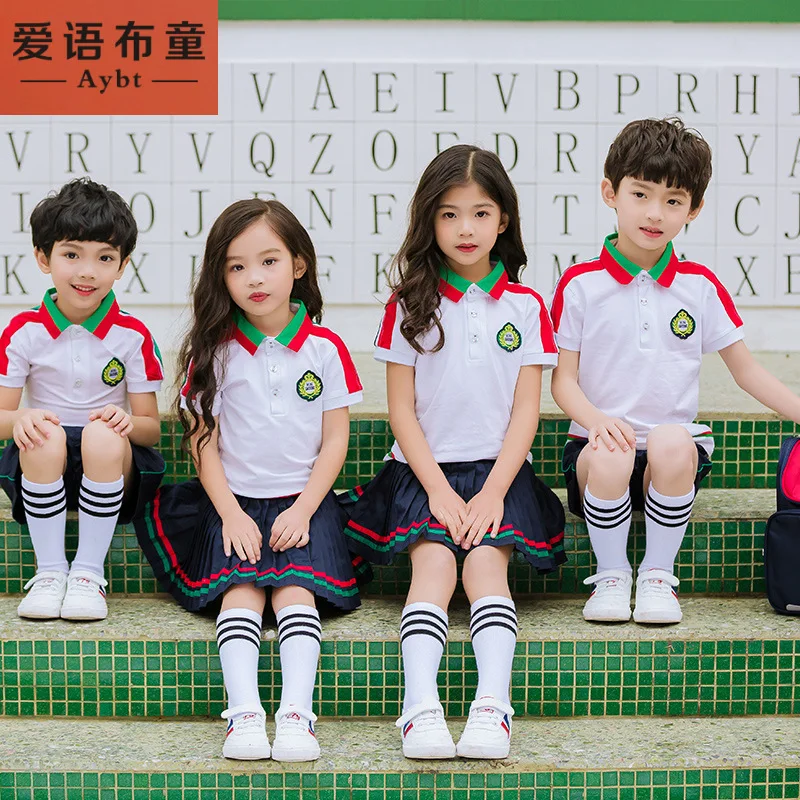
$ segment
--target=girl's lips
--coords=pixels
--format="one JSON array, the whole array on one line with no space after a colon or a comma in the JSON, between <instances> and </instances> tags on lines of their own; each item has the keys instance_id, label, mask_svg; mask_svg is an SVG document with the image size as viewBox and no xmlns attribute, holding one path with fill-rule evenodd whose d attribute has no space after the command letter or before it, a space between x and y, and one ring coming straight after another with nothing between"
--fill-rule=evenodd
<instances>
[{"instance_id":1,"label":"girl's lips","mask_svg":"<svg viewBox=\"0 0 800 800\"><path fill-rule=\"evenodd\" d=\"M252 293L249 297L250 300L256 302L263 302L269 295L265 293Z\"/></svg>"},{"instance_id":2,"label":"girl's lips","mask_svg":"<svg viewBox=\"0 0 800 800\"><path fill-rule=\"evenodd\" d=\"M664 234L662 231L654 229L649 229L643 227L639 229L646 235L651 238L657 238Z\"/></svg>"},{"instance_id":3,"label":"girl's lips","mask_svg":"<svg viewBox=\"0 0 800 800\"><path fill-rule=\"evenodd\" d=\"M477 249L477 245L471 244L465 244L463 245L458 245L457 247L460 251L468 253L472 252Z\"/></svg>"},{"instance_id":4,"label":"girl's lips","mask_svg":"<svg viewBox=\"0 0 800 800\"><path fill-rule=\"evenodd\" d=\"M95 287L81 287L72 285L72 288L79 294L83 296L88 296L96 290Z\"/></svg>"}]
</instances>

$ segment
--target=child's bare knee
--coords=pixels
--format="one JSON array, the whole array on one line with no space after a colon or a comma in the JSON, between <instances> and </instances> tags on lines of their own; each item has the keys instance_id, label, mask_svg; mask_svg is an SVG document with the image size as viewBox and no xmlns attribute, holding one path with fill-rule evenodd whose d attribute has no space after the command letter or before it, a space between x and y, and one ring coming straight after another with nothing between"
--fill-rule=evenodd
<instances>
[{"instance_id":1,"label":"child's bare knee","mask_svg":"<svg viewBox=\"0 0 800 800\"><path fill-rule=\"evenodd\" d=\"M63 427L54 424L46 420L39 428L42 434L43 444L35 447L31 450L20 451L20 461L24 472L25 466L42 463L51 464L56 461L62 461L66 456L67 446L66 433Z\"/></svg>"},{"instance_id":2,"label":"child's bare knee","mask_svg":"<svg viewBox=\"0 0 800 800\"><path fill-rule=\"evenodd\" d=\"M81 449L83 457L97 457L105 461L123 457L128 443L126 439L107 426L106 422L99 420L95 420L88 423L83 429L81 439Z\"/></svg>"},{"instance_id":3,"label":"child's bare knee","mask_svg":"<svg viewBox=\"0 0 800 800\"><path fill-rule=\"evenodd\" d=\"M673 469L681 467L691 468L694 464L696 456L696 446L689 432L680 425L661 425L652 430L647 437L647 446L648 462L652 468L657 468L662 465L667 465Z\"/></svg>"}]
</instances>

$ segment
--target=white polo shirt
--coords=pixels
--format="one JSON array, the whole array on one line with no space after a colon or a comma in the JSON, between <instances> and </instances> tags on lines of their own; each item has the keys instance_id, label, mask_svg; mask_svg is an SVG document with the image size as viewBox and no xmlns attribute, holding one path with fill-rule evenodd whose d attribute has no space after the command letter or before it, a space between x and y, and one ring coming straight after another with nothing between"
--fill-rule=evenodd
<instances>
[{"instance_id":1,"label":"white polo shirt","mask_svg":"<svg viewBox=\"0 0 800 800\"><path fill-rule=\"evenodd\" d=\"M273 498L299 494L305 488L322 444L322 412L356 404L362 400L362 385L351 357L343 341L329 329L313 324L303 303L293 302L294 317L277 337L266 337L240 313L231 338L218 349L217 392L211 411L219 423L218 448L228 484L235 494L253 498ZM182 403L186 408L192 367L181 391ZM221 364L226 364L221 378Z\"/></svg>"},{"instance_id":2,"label":"white polo shirt","mask_svg":"<svg viewBox=\"0 0 800 800\"><path fill-rule=\"evenodd\" d=\"M439 339L435 327L420 338L425 354L418 354L403 337L400 326L405 313L402 303L393 298L387 304L376 340L375 358L380 361L397 363L415 367L415 408L417 418L436 461L442 463L497 458L508 428L519 371L522 366L535 365L551 368L557 363L557 350L547 309L541 297L530 288L510 282L502 263L498 262L490 274L477 283L471 283L453 272L442 269L439 289L441 296L439 313L445 336L444 346L437 352L429 352ZM399 445L395 441L390 456L406 463Z\"/></svg>"},{"instance_id":3,"label":"white polo shirt","mask_svg":"<svg viewBox=\"0 0 800 800\"><path fill-rule=\"evenodd\" d=\"M112 291L108 294L95 312L80 325L71 323L55 305L56 291L53 287L45 294L42 304L35 309L14 315L0 337L0 386L26 389L23 403L26 407L46 409L56 413L64 426L86 426L90 412L111 403L129 410L128 394L156 392L160 389L164 376L161 356L153 336L143 323L120 309Z\"/></svg>"},{"instance_id":4,"label":"white polo shirt","mask_svg":"<svg viewBox=\"0 0 800 800\"><path fill-rule=\"evenodd\" d=\"M660 424L680 424L711 454L714 444L709 427L693 423L698 411L699 376L702 354L720 350L743 338L743 324L730 295L714 273L705 266L676 258L671 242L656 265L648 272L627 259L615 248L613 234L606 239L600 258L571 266L563 274L555 290L551 311L559 348L580 352L578 383L589 401L603 412L631 424L637 436L637 448L644 448L648 431ZM568 435L584 439L588 432L573 421Z\"/></svg>"}]
</instances>

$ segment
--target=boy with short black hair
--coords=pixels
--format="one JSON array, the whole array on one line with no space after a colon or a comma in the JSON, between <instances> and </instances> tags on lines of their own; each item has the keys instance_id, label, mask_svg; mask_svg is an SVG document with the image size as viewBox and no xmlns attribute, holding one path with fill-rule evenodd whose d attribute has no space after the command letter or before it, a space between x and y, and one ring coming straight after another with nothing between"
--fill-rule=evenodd
<instances>
[{"instance_id":1,"label":"boy with short black hair","mask_svg":"<svg viewBox=\"0 0 800 800\"><path fill-rule=\"evenodd\" d=\"M120 310L111 287L122 277L136 243L137 227L130 209L118 194L86 178L72 181L38 204L30 217L36 264L54 282L38 308L15 315L0 336L0 439L12 438L0 461L0 482L12 501L14 520L27 524L36 555L37 572L24 588L29 591L18 607L19 616L37 619L63 618L77 620L106 618L104 562L118 520L125 522L153 496L164 470L163 458L153 449L161 434L156 394L164 377L160 354L151 333L142 322ZM66 509L79 510L79 547L70 568L65 553ZM19 407L25 388L27 407Z\"/></svg>"},{"instance_id":2,"label":"boy with short black hair","mask_svg":"<svg viewBox=\"0 0 800 800\"><path fill-rule=\"evenodd\" d=\"M702 353L718 351L740 388L783 416L800 423L800 399L756 362L743 341L743 323L727 290L708 267L676 258L671 240L700 213L711 172L711 150L705 141L677 119L632 121L620 132L609 149L600 190L604 203L616 211L618 232L607 238L599 258L567 268L557 285L551 309L560 356L552 381L552 396L572 421L563 460L570 510L585 518L598 569L585 583L595 585L582 614L592 621L627 621L631 615L632 569L626 553L632 508L645 511L646 549L637 577L634 621L644 623L676 623L683 617L675 589L674 562L686 531L697 487L710 469L714 444L709 427L694 423L698 408L699 376Z\"/></svg>"}]
</instances>

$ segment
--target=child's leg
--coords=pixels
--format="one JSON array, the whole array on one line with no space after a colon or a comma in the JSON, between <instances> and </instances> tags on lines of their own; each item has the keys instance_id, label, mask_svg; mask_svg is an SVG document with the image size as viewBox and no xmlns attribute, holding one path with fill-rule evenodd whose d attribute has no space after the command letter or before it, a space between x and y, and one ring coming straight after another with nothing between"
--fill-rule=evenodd
<instances>
[{"instance_id":1,"label":"child's leg","mask_svg":"<svg viewBox=\"0 0 800 800\"><path fill-rule=\"evenodd\" d=\"M696 445L688 432L679 425L662 425L651 431L647 439L648 466L644 478L646 533L646 552L639 570L640 574L648 570L657 569L673 573L675 560L686 532L695 496L694 482L698 465L698 455Z\"/></svg>"},{"instance_id":2,"label":"child's leg","mask_svg":"<svg viewBox=\"0 0 800 800\"><path fill-rule=\"evenodd\" d=\"M307 713L311 712L322 635L320 619L312 592L300 586L288 586L272 590L272 606L277 618L282 676L281 711L288 706L295 706Z\"/></svg>"},{"instance_id":3,"label":"child's leg","mask_svg":"<svg viewBox=\"0 0 800 800\"><path fill-rule=\"evenodd\" d=\"M515 605L510 595L507 577L509 559L513 550L512 546L502 547L484 546L475 548L466 557L462 573L464 589L470 602L470 632L478 670L478 685L475 699L486 696L495 697L504 704L509 706L509 686L517 634L517 621Z\"/></svg>"},{"instance_id":4,"label":"child's leg","mask_svg":"<svg viewBox=\"0 0 800 800\"><path fill-rule=\"evenodd\" d=\"M249 583L233 586L225 592L220 613L216 623L217 642L226 690L230 709L257 711L261 709L257 674L261 640L262 616L265 600L265 590Z\"/></svg>"},{"instance_id":5,"label":"child's leg","mask_svg":"<svg viewBox=\"0 0 800 800\"><path fill-rule=\"evenodd\" d=\"M79 501L79 545L71 570L86 572L102 578L104 574L104 562L112 540L123 498L125 480L129 479L132 467L132 452L129 440L119 435L100 420L96 420L83 427L81 450L84 474L81 483Z\"/></svg>"},{"instance_id":6,"label":"child's leg","mask_svg":"<svg viewBox=\"0 0 800 800\"><path fill-rule=\"evenodd\" d=\"M627 546L631 517L631 504L629 490L629 483L634 464L635 450L622 451L618 446L611 452L602 442L596 451L589 444L582 449L576 464L576 472L583 500L583 509L591 543L596 557L598 574L610 571L630 574L632 570L627 555Z\"/></svg>"},{"instance_id":7,"label":"child's leg","mask_svg":"<svg viewBox=\"0 0 800 800\"><path fill-rule=\"evenodd\" d=\"M437 676L448 632L447 608L455 588L457 576L455 555L443 544L426 540L419 540L409 548L412 567L412 579L406 603L402 613L400 634L404 669L404 691L403 713L419 705L438 706L439 702Z\"/></svg>"},{"instance_id":8,"label":"child's leg","mask_svg":"<svg viewBox=\"0 0 800 800\"><path fill-rule=\"evenodd\" d=\"M321 625L313 593L299 586L287 586L273 590L272 603L277 619L282 678L281 704L276 714L276 732L272 750L273 759L278 761L299 762L315 760L321 753L313 727L316 717L312 711L313 695L321 644Z\"/></svg>"},{"instance_id":9,"label":"child's leg","mask_svg":"<svg viewBox=\"0 0 800 800\"><path fill-rule=\"evenodd\" d=\"M31 450L20 451L19 455L22 474L22 499L25 510L29 532L36 556L37 572L53 571L67 573L69 569L65 551L66 499L63 476L66 465L66 434L62 427L45 421L42 426L49 435L43 445Z\"/></svg>"}]
</instances>

